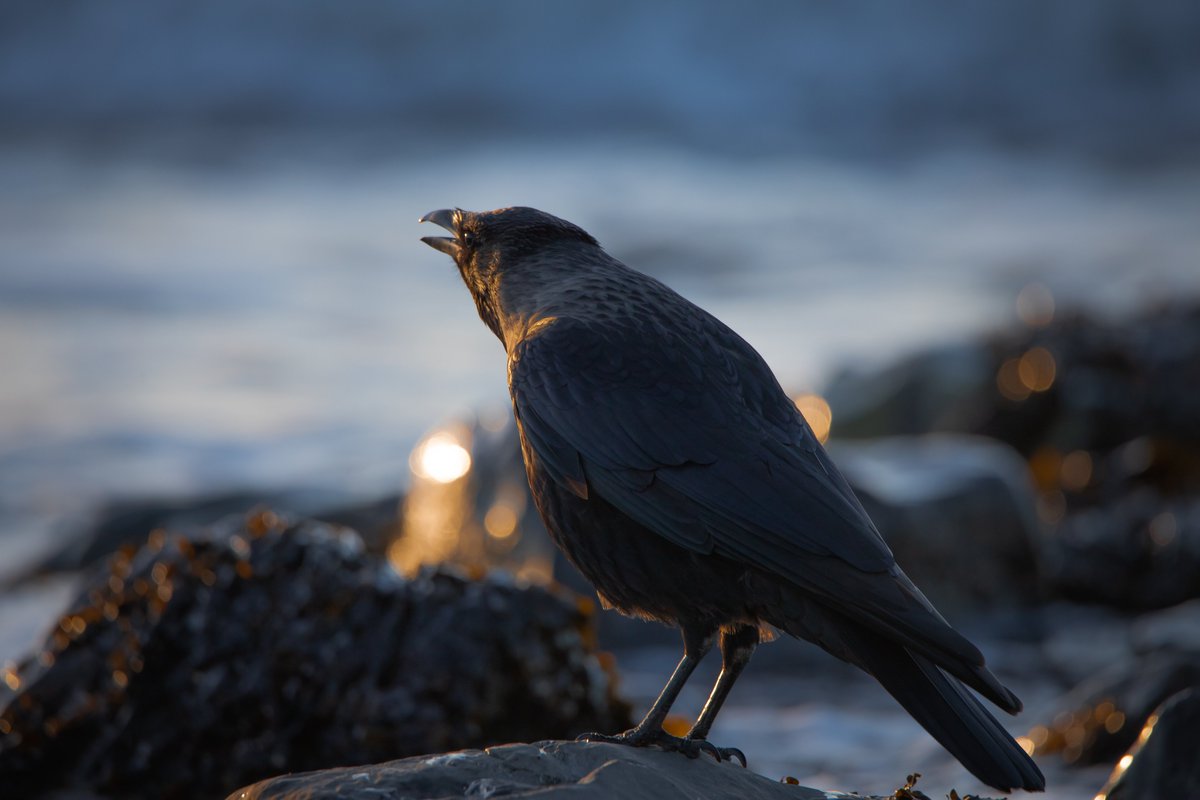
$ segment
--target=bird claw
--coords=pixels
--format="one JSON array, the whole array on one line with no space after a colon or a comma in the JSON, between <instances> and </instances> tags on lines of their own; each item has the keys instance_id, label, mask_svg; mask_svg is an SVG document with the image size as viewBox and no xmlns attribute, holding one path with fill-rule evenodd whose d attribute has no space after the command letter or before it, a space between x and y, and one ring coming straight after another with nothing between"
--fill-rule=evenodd
<instances>
[{"instance_id":1,"label":"bird claw","mask_svg":"<svg viewBox=\"0 0 1200 800\"><path fill-rule=\"evenodd\" d=\"M576 737L576 741L619 744L636 747L655 746L667 752L679 752L692 759L697 758L702 753L707 753L717 761L731 761L735 756L744 768L747 764L745 755L738 748L720 748L703 739L682 738L671 735L661 729L647 730L634 728L619 734L583 733Z\"/></svg>"},{"instance_id":2,"label":"bird claw","mask_svg":"<svg viewBox=\"0 0 1200 800\"><path fill-rule=\"evenodd\" d=\"M706 752L710 753L718 761L732 761L736 758L742 767L746 768L748 764L746 757L740 749L733 747L717 747L708 742L703 740L699 740L702 744L702 749Z\"/></svg>"}]
</instances>

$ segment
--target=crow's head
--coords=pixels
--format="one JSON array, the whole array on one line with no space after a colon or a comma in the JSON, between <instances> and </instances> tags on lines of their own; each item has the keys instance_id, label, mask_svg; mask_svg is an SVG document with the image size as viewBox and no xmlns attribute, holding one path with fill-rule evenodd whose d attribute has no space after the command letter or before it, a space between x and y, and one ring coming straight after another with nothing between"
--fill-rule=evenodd
<instances>
[{"instance_id":1,"label":"crow's head","mask_svg":"<svg viewBox=\"0 0 1200 800\"><path fill-rule=\"evenodd\" d=\"M423 237L422 241L453 258L465 283L471 292L483 321L503 340L502 325L503 308L502 285L508 288L511 296L513 286L534 286L545 281L550 270L560 270L576 256L580 247L599 249L596 240L585 231L569 222L529 207L512 207L483 212L444 209L431 212L421 217L420 222L432 222L452 233L451 237Z\"/></svg>"}]
</instances>

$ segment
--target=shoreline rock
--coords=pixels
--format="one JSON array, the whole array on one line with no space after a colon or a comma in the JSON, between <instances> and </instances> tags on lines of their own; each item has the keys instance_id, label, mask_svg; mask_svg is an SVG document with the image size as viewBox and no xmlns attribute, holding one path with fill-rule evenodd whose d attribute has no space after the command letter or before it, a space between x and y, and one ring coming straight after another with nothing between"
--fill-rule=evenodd
<instances>
[{"instance_id":1,"label":"shoreline rock","mask_svg":"<svg viewBox=\"0 0 1200 800\"><path fill-rule=\"evenodd\" d=\"M226 800L417 800L496 797L577 800L619 798L626 800L685 800L752 797L767 800L885 800L880 798L831 792L773 780L731 763L718 763L706 756L695 759L651 748L634 748L615 744L545 741L409 758L367 766L339 768L270 778L232 793Z\"/></svg>"}]
</instances>

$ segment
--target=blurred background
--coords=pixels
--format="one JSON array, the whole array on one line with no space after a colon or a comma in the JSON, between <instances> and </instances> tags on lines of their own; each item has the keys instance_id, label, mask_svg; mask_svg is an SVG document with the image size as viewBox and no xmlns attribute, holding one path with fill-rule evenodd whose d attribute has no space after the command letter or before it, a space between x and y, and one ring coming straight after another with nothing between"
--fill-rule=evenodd
<instances>
[{"instance_id":1,"label":"blurred background","mask_svg":"<svg viewBox=\"0 0 1200 800\"><path fill-rule=\"evenodd\" d=\"M581 225L626 263L659 277L742 332L834 439L957 430L1002 440L1029 470L1031 526L1057 525L1077 507L1105 459L1130 442L1144 443L1120 464L1157 452L1134 422L1119 442L1080 435L1069 397L1024 417L1025 401L1055 394L1074 354L1122 347L1157 320L1183 319L1134 352L1143 362L1195 334L1195 313L1174 310L1200 293L1200 7L1187 2L816 3L621 2L373 3L320 0L209 0L7 3L0 13L0 575L12 581L46 558L87 550L79 538L116 515L163 504L224 510L262 497L300 509L410 509L382 545L402 568L443 557L509 568L535 579L553 574L553 553L511 537L531 520L512 456L502 349L480 322L450 261L419 242L418 216L435 208L533 205ZM0 595L0 661L18 658L39 639L72 585L22 582ZM792 744L769 752L767 765L847 790L846 777L903 776L905 767L797 762ZM850 762L878 753L882 703L856 717ZM836 712L781 721L760 707L742 717L745 726L839 725ZM892 455L844 449L866 487ZM1174 443L1191 424L1196 384L1172 383L1184 421L1164 435ZM963 387L991 391L982 407L946 415L946 396ZM674 654L648 660L646 692L656 690ZM1180 344L1183 361L1129 373L1157 381L1199 351ZM476 544L441 534L474 513ZM1078 785L1052 797L1092 796L1108 767ZM474 461L496 472L463 483Z\"/></svg>"}]
</instances>

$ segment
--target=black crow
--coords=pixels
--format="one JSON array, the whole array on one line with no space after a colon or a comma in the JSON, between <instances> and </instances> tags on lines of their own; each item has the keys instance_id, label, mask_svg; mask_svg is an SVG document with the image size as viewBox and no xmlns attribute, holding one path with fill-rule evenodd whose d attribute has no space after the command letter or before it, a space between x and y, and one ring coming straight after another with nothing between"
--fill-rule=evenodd
<instances>
[{"instance_id":1,"label":"black crow","mask_svg":"<svg viewBox=\"0 0 1200 800\"><path fill-rule=\"evenodd\" d=\"M685 653L661 694L638 727L617 735L585 734L581 738L746 759L738 750L715 747L705 740L724 700L761 638L777 629L810 641L873 675L912 716L976 776L995 788L1041 790L1045 781L1038 768L966 687L1013 714L1022 704L986 667L980 651L952 628L904 574L862 506L762 357L726 325L661 283L611 258L583 229L536 209L517 207L487 212L436 210L421 218L447 229L453 236L422 239L454 259L484 322L503 343L507 354L509 387L532 495L550 534L574 565L593 583L604 605L680 628ZM661 725L688 676L718 638L724 666L709 698L690 732L682 738L667 735Z\"/></svg>"}]
</instances>

